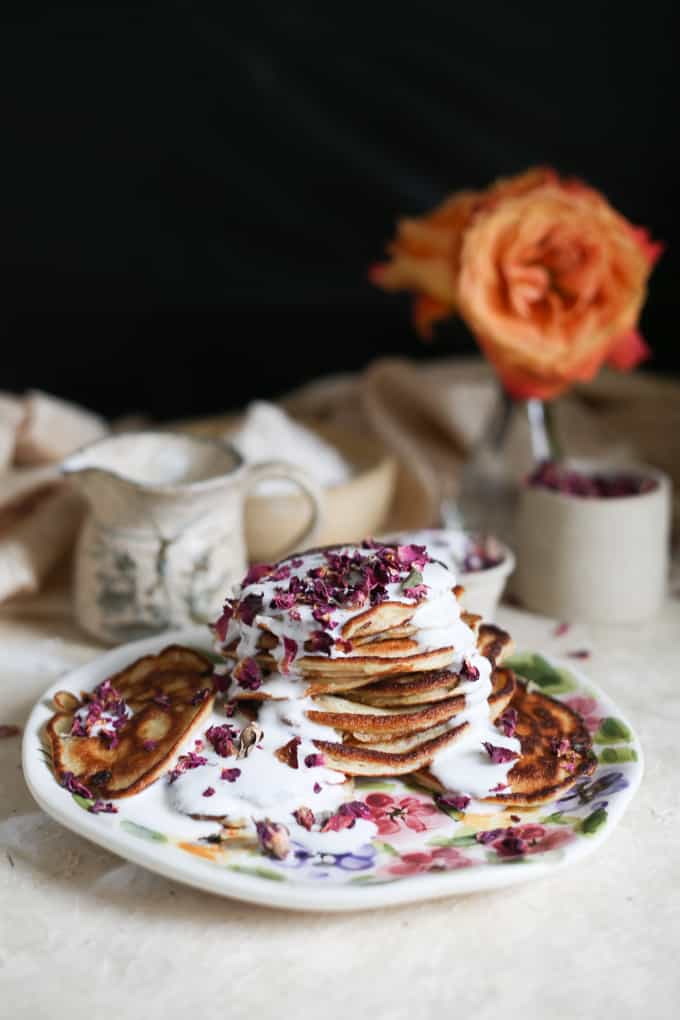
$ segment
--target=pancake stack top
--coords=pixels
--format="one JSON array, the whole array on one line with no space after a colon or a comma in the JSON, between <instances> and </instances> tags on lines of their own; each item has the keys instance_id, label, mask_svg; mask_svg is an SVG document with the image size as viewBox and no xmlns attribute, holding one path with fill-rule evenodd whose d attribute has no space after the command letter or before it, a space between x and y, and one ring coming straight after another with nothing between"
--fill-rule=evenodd
<instances>
[{"instance_id":1,"label":"pancake stack top","mask_svg":"<svg viewBox=\"0 0 680 1020\"><path fill-rule=\"evenodd\" d=\"M479 800L500 799L510 790L508 775L522 753L516 736L517 712L508 706L515 692L514 674L498 665L510 638L460 609L454 575L419 545L388 546L366 541L361 547L351 546L312 551L272 566L254 566L215 627L220 649L231 665L230 699L259 703L257 721L264 734L259 745L277 765L266 774L261 763L248 778L245 769L229 793L267 809L273 800L257 783L276 789L276 805L325 807L332 789L334 799L348 797L346 777L413 774L425 785Z\"/></svg>"}]
</instances>

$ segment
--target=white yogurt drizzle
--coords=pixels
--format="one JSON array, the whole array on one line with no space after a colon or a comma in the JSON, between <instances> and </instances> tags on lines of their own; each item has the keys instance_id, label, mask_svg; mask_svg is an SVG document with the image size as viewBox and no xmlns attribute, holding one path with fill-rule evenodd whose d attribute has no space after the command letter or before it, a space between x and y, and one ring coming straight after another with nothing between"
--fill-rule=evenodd
<instances>
[{"instance_id":1,"label":"white yogurt drizzle","mask_svg":"<svg viewBox=\"0 0 680 1020\"><path fill-rule=\"evenodd\" d=\"M280 669L285 653L283 637L296 641L299 656L306 655L303 647L312 632L323 629L313 616L311 604L295 603L299 619L291 617L289 610L273 607L272 600L279 591L286 591L291 577L303 578L313 569L327 563L323 552L313 552L285 561L291 572L285 579L264 578L244 586L237 597L243 600L250 595L262 597L263 611L249 624L235 616L229 621L224 647L236 642L235 654L238 661L257 655L263 627L279 640L270 653L280 668L265 677L265 688L272 699L261 704L258 719L264 735L259 745L244 759L226 759L206 750L207 766L186 772L171 787L174 804L184 813L226 816L235 823L267 817L286 825L293 839L314 852L351 852L368 842L377 829L372 823L357 818L354 826L335 832L308 831L294 821L291 813L303 805L324 818L351 797L343 774L324 766L306 767L305 757L318 753L313 740L338 741L337 731L310 721L306 713L315 703L304 695L305 682L292 663L287 674ZM479 671L478 679L461 682L455 692L465 695L465 710L447 723L449 729L468 723L464 732L453 745L437 754L429 768L446 789L477 799L493 795L494 788L505 785L514 761L494 765L484 747L484 741L519 753L520 742L499 732L490 720L488 699L492 689L490 661L477 652L475 634L461 618L461 608L453 591L455 576L445 565L431 560L420 569L428 590L424 601L406 597L400 581L386 585L388 601L414 606L410 624L417 630L413 637L419 652L450 649L449 666L458 672L466 662ZM334 639L341 638L344 625L369 607L333 609L327 633ZM295 736L299 737L297 770L280 761L274 753ZM335 646L331 650L331 658L349 658L362 652L360 646L348 651ZM222 768L240 767L241 773L234 783L220 779ZM229 695L237 698L240 689L234 681ZM344 547L335 551L353 554L357 547ZM202 794L210 785L216 792L207 799Z\"/></svg>"}]
</instances>

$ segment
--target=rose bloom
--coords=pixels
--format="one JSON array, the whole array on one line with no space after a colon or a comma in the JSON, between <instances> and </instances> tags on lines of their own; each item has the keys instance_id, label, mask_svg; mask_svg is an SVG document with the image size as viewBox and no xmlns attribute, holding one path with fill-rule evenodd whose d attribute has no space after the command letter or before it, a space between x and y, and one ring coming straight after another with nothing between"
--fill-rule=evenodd
<instances>
[{"instance_id":1,"label":"rose bloom","mask_svg":"<svg viewBox=\"0 0 680 1020\"><path fill-rule=\"evenodd\" d=\"M414 322L423 336L430 336L433 323L456 312L465 320L511 395L548 399L556 396L577 380L590 380L605 361L626 371L650 353L636 329L650 271L663 248L614 210L598 192L578 181L561 179L553 169L537 168L512 178L499 181L483 192L458 192L425 217L400 220L396 238L389 247L390 261L372 268L371 279L385 289L414 291Z\"/></svg>"}]
</instances>

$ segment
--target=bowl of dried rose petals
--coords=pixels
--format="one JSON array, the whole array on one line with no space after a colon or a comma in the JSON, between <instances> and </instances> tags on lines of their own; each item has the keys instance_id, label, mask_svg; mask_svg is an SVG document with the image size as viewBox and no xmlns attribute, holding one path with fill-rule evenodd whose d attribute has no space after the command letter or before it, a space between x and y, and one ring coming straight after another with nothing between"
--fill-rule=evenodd
<instances>
[{"instance_id":1,"label":"bowl of dried rose petals","mask_svg":"<svg viewBox=\"0 0 680 1020\"><path fill-rule=\"evenodd\" d=\"M516 525L517 567L513 582L514 592L525 607L561 618L567 616L588 622L635 622L650 618L658 612L666 595L670 537L671 486L666 474L646 465L616 466L593 460L544 461L532 471L521 488Z\"/></svg>"},{"instance_id":2,"label":"bowl of dried rose petals","mask_svg":"<svg viewBox=\"0 0 680 1020\"><path fill-rule=\"evenodd\" d=\"M493 621L506 584L515 567L515 558L510 548L492 535L453 528L434 528L414 531L398 532L382 538L386 541L426 546L431 556L445 564L455 575L458 582L464 590L460 598L461 606L469 612L479 615L486 621Z\"/></svg>"}]
</instances>

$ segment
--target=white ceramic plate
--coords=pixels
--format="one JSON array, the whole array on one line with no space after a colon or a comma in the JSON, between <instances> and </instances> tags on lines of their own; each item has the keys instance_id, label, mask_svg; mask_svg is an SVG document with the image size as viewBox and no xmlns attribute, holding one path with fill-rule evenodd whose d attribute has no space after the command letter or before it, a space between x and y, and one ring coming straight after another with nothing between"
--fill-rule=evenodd
<instances>
[{"instance_id":1,"label":"white ceramic plate","mask_svg":"<svg viewBox=\"0 0 680 1020\"><path fill-rule=\"evenodd\" d=\"M55 781L43 739L44 726L52 714L51 699L56 690L88 690L142 655L158 652L170 642L209 650L209 637L203 628L170 633L129 644L109 652L57 681L36 704L26 726L23 744L23 771L32 794L42 808L64 826L120 856L177 881L211 892L263 905L300 910L344 910L367 909L502 887L543 877L587 856L603 843L623 815L642 777L642 754L638 739L613 702L569 665L531 653L515 656L510 663L534 685L580 710L592 732L599 762L596 772L559 801L539 809L452 817L438 809L428 793L394 779L357 782L356 797L368 804L379 830L372 842L354 854L310 854L298 845L285 861L267 859L258 850L218 846L201 841L217 828L214 823L194 821L173 811L167 801L167 785L163 779L135 797L117 801L118 814L93 814ZM478 833L512 826L525 850L517 856L503 856L502 835L484 844L477 839Z\"/></svg>"}]
</instances>

